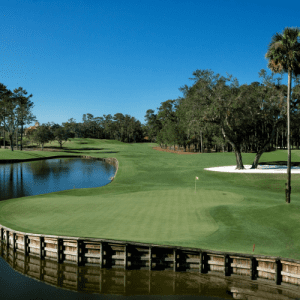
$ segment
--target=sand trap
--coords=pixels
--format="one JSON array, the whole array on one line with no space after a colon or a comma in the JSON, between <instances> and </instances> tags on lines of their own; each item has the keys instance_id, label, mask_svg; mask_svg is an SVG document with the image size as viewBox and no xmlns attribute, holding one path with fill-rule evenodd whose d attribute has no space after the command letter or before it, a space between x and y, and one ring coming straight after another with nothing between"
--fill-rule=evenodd
<instances>
[{"instance_id":1,"label":"sand trap","mask_svg":"<svg viewBox=\"0 0 300 300\"><path fill-rule=\"evenodd\" d=\"M250 169L252 165L244 165L245 169L241 170L235 170L236 166L237 165L233 165L229 166L225 166L208 168L204 168L204 170L213 171L223 172L238 173L272 173L276 174L281 173L287 173L287 167L285 166L280 166L276 165L276 166L265 165L258 166L258 169ZM300 174L300 168L291 167L291 173L294 174Z\"/></svg>"}]
</instances>

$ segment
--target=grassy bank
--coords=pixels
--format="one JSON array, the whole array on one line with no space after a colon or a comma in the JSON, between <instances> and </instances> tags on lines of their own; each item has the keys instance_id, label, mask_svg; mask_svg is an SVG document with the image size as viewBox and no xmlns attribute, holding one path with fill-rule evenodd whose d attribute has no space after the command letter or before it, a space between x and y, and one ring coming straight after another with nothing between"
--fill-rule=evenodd
<instances>
[{"instance_id":1,"label":"grassy bank","mask_svg":"<svg viewBox=\"0 0 300 300\"><path fill-rule=\"evenodd\" d=\"M0 224L23 232L71 236L92 237L201 248L215 250L245 253L252 253L255 243L255 254L270 255L300 259L300 180L300 174L292 174L292 187L291 204L285 204L285 190L286 174L243 174L214 172L203 170L209 167L235 165L235 153L208 153L192 155L181 155L153 150L157 144L127 144L116 141L88 139L74 139L65 144L62 152L31 151L25 152L0 149L1 159L25 159L64 154L80 154L98 157L115 157L119 162L119 170L113 182L103 187L86 189L71 190L9 200L0 202ZM287 157L287 150L278 150L270 153L264 153L261 162L285 161ZM244 164L251 164L256 154L242 154ZM300 150L292 150L292 162L300 162ZM195 194L195 176L199 177ZM59 146L52 143L49 147Z\"/></svg>"}]
</instances>

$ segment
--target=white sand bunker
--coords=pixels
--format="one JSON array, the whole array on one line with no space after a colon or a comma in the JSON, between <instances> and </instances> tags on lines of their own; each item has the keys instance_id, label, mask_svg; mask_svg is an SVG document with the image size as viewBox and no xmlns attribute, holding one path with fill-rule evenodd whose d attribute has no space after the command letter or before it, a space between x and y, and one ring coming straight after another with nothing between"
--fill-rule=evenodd
<instances>
[{"instance_id":1,"label":"white sand bunker","mask_svg":"<svg viewBox=\"0 0 300 300\"><path fill-rule=\"evenodd\" d=\"M245 169L241 170L235 170L236 166L237 165L233 165L229 166L216 167L208 168L204 168L204 170L213 171L223 172L238 173L277 173L275 174L282 173L287 173L287 166L273 165L259 165L257 169L250 169L252 165L244 165ZM294 174L300 174L300 167L291 167L291 173Z\"/></svg>"}]
</instances>

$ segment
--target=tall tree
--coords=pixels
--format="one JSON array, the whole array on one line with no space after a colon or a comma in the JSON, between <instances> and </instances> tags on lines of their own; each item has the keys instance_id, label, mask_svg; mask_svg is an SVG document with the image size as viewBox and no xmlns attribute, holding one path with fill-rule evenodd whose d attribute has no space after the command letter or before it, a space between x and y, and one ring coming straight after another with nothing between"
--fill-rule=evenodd
<instances>
[{"instance_id":1,"label":"tall tree","mask_svg":"<svg viewBox=\"0 0 300 300\"><path fill-rule=\"evenodd\" d=\"M251 145L253 151L253 142L255 145L255 149L256 155L251 168L257 168L258 163L261 156L270 146L275 136L277 129L284 120L281 109L284 103L285 93L285 87L281 85L275 85L274 80L265 82L268 85L261 84L258 82L254 82L249 85L242 85L240 88L240 97L244 99L249 106L248 115L250 118L250 123L247 130L249 138L244 143L244 147L249 149ZM265 76L265 70L261 70L260 74Z\"/></svg>"},{"instance_id":2,"label":"tall tree","mask_svg":"<svg viewBox=\"0 0 300 300\"><path fill-rule=\"evenodd\" d=\"M113 123L113 116L112 118L111 114L107 114L109 115L103 115L104 117L104 129L105 139L112 139L113 137L113 130L114 132Z\"/></svg>"},{"instance_id":3,"label":"tall tree","mask_svg":"<svg viewBox=\"0 0 300 300\"><path fill-rule=\"evenodd\" d=\"M23 127L25 124L29 124L34 121L34 122L37 121L35 116L33 116L30 110L33 108L33 102L30 101L30 98L34 95L30 94L27 98L23 95L27 95L27 91L25 90L21 87L18 87L20 88L14 90L14 97L18 106L16 110L18 123L21 127L21 150L22 152L22 147L23 131Z\"/></svg>"},{"instance_id":4,"label":"tall tree","mask_svg":"<svg viewBox=\"0 0 300 300\"><path fill-rule=\"evenodd\" d=\"M169 145L174 143L175 141L175 125L177 120L176 115L176 100L168 100L166 101L161 103L161 105L158 109L158 113L157 118L161 123L162 124L162 128L160 131L159 138L159 142L165 144Z\"/></svg>"},{"instance_id":5,"label":"tall tree","mask_svg":"<svg viewBox=\"0 0 300 300\"><path fill-rule=\"evenodd\" d=\"M51 130L53 130L54 139L57 140L60 146L61 149L62 147L63 143L64 145L63 141L65 142L69 140L69 138L74 138L75 134L69 130L56 124L55 128Z\"/></svg>"},{"instance_id":6,"label":"tall tree","mask_svg":"<svg viewBox=\"0 0 300 300\"><path fill-rule=\"evenodd\" d=\"M10 141L11 149L13 152L13 137L16 130L19 124L18 122L16 110L17 109L17 105L16 98L15 100L12 93L9 93L2 97L1 105L2 115L2 121L4 125L5 129L8 133Z\"/></svg>"},{"instance_id":7,"label":"tall tree","mask_svg":"<svg viewBox=\"0 0 300 300\"><path fill-rule=\"evenodd\" d=\"M290 133L290 109L291 89L291 85L292 73L297 77L300 73L300 29L296 28L292 28L286 27L283 31L283 33L277 33L273 36L268 48L268 50L265 56L268 60L268 67L275 73L288 72L288 82L287 105L287 141L288 151L287 174L286 202L290 204L291 184L291 156Z\"/></svg>"},{"instance_id":8,"label":"tall tree","mask_svg":"<svg viewBox=\"0 0 300 300\"><path fill-rule=\"evenodd\" d=\"M75 134L77 132L76 128L77 124L75 119L71 118L67 121L69 122L62 123L62 126L69 131Z\"/></svg>"},{"instance_id":9,"label":"tall tree","mask_svg":"<svg viewBox=\"0 0 300 300\"><path fill-rule=\"evenodd\" d=\"M154 110L150 109L149 108L146 112L145 118L147 131L147 135L149 139L150 142L156 142L157 135L160 130L161 130L162 126L161 122L157 119L157 114L154 113Z\"/></svg>"},{"instance_id":10,"label":"tall tree","mask_svg":"<svg viewBox=\"0 0 300 300\"><path fill-rule=\"evenodd\" d=\"M249 105L239 94L239 84L237 79L232 79L232 76L224 77L217 74L216 75L210 70L196 70L193 74L197 80L191 89L191 93L188 93L186 100L187 109L190 113L194 110L197 109L199 113L198 116L205 122L218 125L220 128L224 138L228 140L234 150L237 164L236 169L244 169L241 153L241 146L247 137L247 133L250 120L248 115ZM230 85L226 85L227 81L231 82Z\"/></svg>"},{"instance_id":11,"label":"tall tree","mask_svg":"<svg viewBox=\"0 0 300 300\"><path fill-rule=\"evenodd\" d=\"M0 124L3 124L3 146L5 146L5 131L6 133L5 126L5 119L8 115L9 110L8 109L10 105L9 101L7 100L14 94L9 90L8 90L6 86L4 84L0 83Z\"/></svg>"},{"instance_id":12,"label":"tall tree","mask_svg":"<svg viewBox=\"0 0 300 300\"><path fill-rule=\"evenodd\" d=\"M33 136L33 140L38 143L41 144L42 148L42 150L43 152L44 144L54 140L55 138L53 133L49 127L48 124L43 124L40 126L34 131Z\"/></svg>"}]
</instances>

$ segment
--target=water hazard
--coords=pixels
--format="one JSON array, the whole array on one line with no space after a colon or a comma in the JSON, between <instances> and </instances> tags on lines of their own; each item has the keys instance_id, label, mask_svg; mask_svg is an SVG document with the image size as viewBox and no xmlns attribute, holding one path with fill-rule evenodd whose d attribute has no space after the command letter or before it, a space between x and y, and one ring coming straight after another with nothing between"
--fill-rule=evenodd
<instances>
[{"instance_id":1,"label":"water hazard","mask_svg":"<svg viewBox=\"0 0 300 300\"><path fill-rule=\"evenodd\" d=\"M67 190L75 188L90 188L103 186L111 182L111 178L114 174L116 170L114 166L100 160L93 159L71 158L56 158L35 161L12 163L0 163L0 200L43 194L59 191Z\"/></svg>"},{"instance_id":2,"label":"water hazard","mask_svg":"<svg viewBox=\"0 0 300 300\"><path fill-rule=\"evenodd\" d=\"M184 272L137 270L127 270L120 268L103 269L96 266L79 266L68 263L59 263L54 260L46 259L41 260L38 256L25 255L18 251L13 251L12 247L7 247L4 243L0 243L0 288L3 299L49 299L103 299L125 299L129 299L133 296L142 295L144 299L160 299L153 295L159 295L166 299L180 299L179 295L186 295L185 299L276 299L296 299L299 292L296 287L289 290L285 286L277 286L271 282L263 281L250 281L247 277L243 280L236 276L225 277L217 274L200 274L196 272Z\"/></svg>"}]
</instances>

